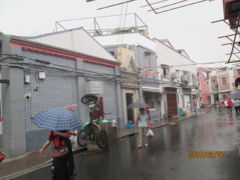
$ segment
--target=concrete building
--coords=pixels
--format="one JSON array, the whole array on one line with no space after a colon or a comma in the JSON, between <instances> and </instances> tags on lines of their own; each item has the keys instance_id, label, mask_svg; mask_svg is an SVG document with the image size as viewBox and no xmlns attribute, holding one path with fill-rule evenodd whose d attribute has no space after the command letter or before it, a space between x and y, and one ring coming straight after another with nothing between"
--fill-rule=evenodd
<instances>
[{"instance_id":1,"label":"concrete building","mask_svg":"<svg viewBox=\"0 0 240 180\"><path fill-rule=\"evenodd\" d=\"M154 41L156 44L157 63L158 71L161 75L161 79L163 82L160 87L163 88L163 103L162 107L164 112L168 112L172 116L178 115L179 108L183 109L185 112L190 113L194 112L198 106L199 102L198 100L199 96L198 91L198 85L197 76L196 63L192 60L190 58L184 49L175 49L172 45L167 39L161 40L155 38Z\"/></svg>"},{"instance_id":2,"label":"concrete building","mask_svg":"<svg viewBox=\"0 0 240 180\"><path fill-rule=\"evenodd\" d=\"M198 68L199 78L201 93L201 103L204 105L216 105L216 102L220 100L224 100L228 99L231 95L233 93L236 91L235 82L235 80L239 77L238 72L237 66L233 66L231 67L221 67L217 68L205 67L200 67Z\"/></svg>"},{"instance_id":3,"label":"concrete building","mask_svg":"<svg viewBox=\"0 0 240 180\"><path fill-rule=\"evenodd\" d=\"M115 50L112 49L122 46L131 50L134 52L136 59L136 63L139 69L139 84L140 88L139 93L139 99L144 101L150 105L150 113L153 119L163 119L172 116L178 116L179 107L188 113L192 113L197 107L199 103L198 100L198 85L197 78L196 63L190 59L184 50L177 50L172 47L169 42L156 39L151 39L141 31L120 33L114 34L114 33L105 35L95 36L94 38L106 48L110 52ZM119 39L123 39L120 42Z\"/></svg>"},{"instance_id":4,"label":"concrete building","mask_svg":"<svg viewBox=\"0 0 240 180\"><path fill-rule=\"evenodd\" d=\"M188 55L184 49L175 49L167 39L163 40L155 39L150 38L147 25L138 15L134 13L129 14L98 17L83 19L89 22L88 31L93 37L109 51L113 53L117 58L122 55L117 53L117 49L120 47L124 47L134 52L136 64L139 69L139 99L148 102L151 108L150 110L153 119L166 118L170 116L175 116L179 115L179 110L183 109L186 113L191 113L196 110L196 107L199 107L198 94L198 87L196 67L196 63L190 59ZM122 16L129 20L123 27L116 26L113 22ZM68 29L68 25L58 21L56 27ZM107 26L105 22L109 22Z\"/></svg>"},{"instance_id":5,"label":"concrete building","mask_svg":"<svg viewBox=\"0 0 240 180\"><path fill-rule=\"evenodd\" d=\"M122 109L124 113L124 125L127 125L128 122L131 121L135 122L137 118L138 109L131 109L127 108L130 104L135 102L140 99L139 98L139 92L138 73L138 69L135 58L135 55L133 51L124 47L109 47L107 48L106 48L110 53L114 55L121 64L120 69L121 82L122 96L122 100L123 104Z\"/></svg>"},{"instance_id":6,"label":"concrete building","mask_svg":"<svg viewBox=\"0 0 240 180\"><path fill-rule=\"evenodd\" d=\"M161 107L161 92L159 87L160 85L160 78L158 73L157 62L157 57L155 51L155 44L152 40L138 32L134 33L111 34L100 36L93 37L106 48L110 52L116 51L120 47L124 47L134 52L135 59L134 59L138 69L139 98L138 99L149 104L150 108L150 114L152 119L160 119L162 116ZM120 42L119 40L122 36L122 41ZM120 55L122 54L118 54L118 56ZM125 52L120 52L123 53Z\"/></svg>"},{"instance_id":7,"label":"concrete building","mask_svg":"<svg viewBox=\"0 0 240 180\"><path fill-rule=\"evenodd\" d=\"M201 107L203 107L211 105L211 91L209 87L209 74L210 72L203 68L199 68L197 69L198 73L199 89L200 93L200 97ZM218 91L217 82L216 80L215 80L214 85L212 91L213 93L214 91L214 93ZM215 79L217 78L213 78Z\"/></svg>"},{"instance_id":8,"label":"concrete building","mask_svg":"<svg viewBox=\"0 0 240 180\"><path fill-rule=\"evenodd\" d=\"M36 37L19 37L1 34L0 40L1 48L2 80L6 80L6 83L2 84L2 114L5 120L2 123L2 129L0 146L8 156L15 156L20 155L32 150L39 148L46 138L49 130L37 128L31 121L31 118L40 111L50 107L63 107L67 105L78 104L78 113L83 121L89 121L88 111L88 107L80 102L81 97L85 94L96 94L102 98L106 115L105 119L117 119L120 125L123 121L122 102L120 81L119 76L119 69L120 63L98 43L82 28L75 29L47 34Z\"/></svg>"}]
</instances>

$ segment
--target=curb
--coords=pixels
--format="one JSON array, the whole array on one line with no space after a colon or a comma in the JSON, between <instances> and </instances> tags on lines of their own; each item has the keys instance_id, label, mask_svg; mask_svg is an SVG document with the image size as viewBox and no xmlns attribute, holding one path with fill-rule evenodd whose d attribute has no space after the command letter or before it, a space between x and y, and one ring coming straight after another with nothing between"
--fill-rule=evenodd
<instances>
[{"instance_id":1,"label":"curb","mask_svg":"<svg viewBox=\"0 0 240 180\"><path fill-rule=\"evenodd\" d=\"M0 177L0 180L10 180L29 173L40 169L45 167L50 166L53 160L51 159L49 160L48 160L40 164L33 166L33 167L18 171L10 174L3 177ZM86 148L81 148L73 150L73 154L76 154L82 152L86 150Z\"/></svg>"},{"instance_id":2,"label":"curb","mask_svg":"<svg viewBox=\"0 0 240 180\"><path fill-rule=\"evenodd\" d=\"M38 165L32 167L24 170L18 171L9 175L5 176L0 178L0 180L10 180L14 178L17 178L18 177L26 174L37 170L45 167L50 166L50 164L52 160L48 160L50 161L47 161Z\"/></svg>"},{"instance_id":3,"label":"curb","mask_svg":"<svg viewBox=\"0 0 240 180\"><path fill-rule=\"evenodd\" d=\"M120 137L117 137L120 139L135 135L136 134L139 132L131 132L127 134ZM177 120L176 122L186 120L196 116L198 116L198 114L194 114L194 115L189 116L182 119ZM170 125L172 124L170 123L163 123L165 124L158 125L154 127L151 128L154 129L165 126Z\"/></svg>"}]
</instances>

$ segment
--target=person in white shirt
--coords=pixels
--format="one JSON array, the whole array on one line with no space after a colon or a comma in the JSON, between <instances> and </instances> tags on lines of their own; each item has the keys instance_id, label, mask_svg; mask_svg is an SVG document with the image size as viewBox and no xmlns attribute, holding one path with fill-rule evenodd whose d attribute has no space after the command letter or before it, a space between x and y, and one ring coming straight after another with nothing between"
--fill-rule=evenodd
<instances>
[{"instance_id":1,"label":"person in white shirt","mask_svg":"<svg viewBox=\"0 0 240 180\"><path fill-rule=\"evenodd\" d=\"M143 141L144 141L146 148L148 145L146 137L147 128L149 128L151 123L150 122L149 115L146 113L144 108L140 108L139 110L140 112L138 116L137 121L139 129L139 138L138 147L141 148L143 143Z\"/></svg>"}]
</instances>

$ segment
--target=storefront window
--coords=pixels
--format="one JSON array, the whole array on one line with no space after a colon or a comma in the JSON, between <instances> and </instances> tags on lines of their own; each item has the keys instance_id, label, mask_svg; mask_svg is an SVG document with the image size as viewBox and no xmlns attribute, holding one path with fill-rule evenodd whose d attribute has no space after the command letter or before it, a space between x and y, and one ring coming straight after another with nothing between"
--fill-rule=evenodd
<instances>
[{"instance_id":1,"label":"storefront window","mask_svg":"<svg viewBox=\"0 0 240 180\"><path fill-rule=\"evenodd\" d=\"M150 92L146 92L144 93L144 97L145 103L147 103L149 105L150 109L155 109L159 107L160 105L160 94L158 93Z\"/></svg>"}]
</instances>

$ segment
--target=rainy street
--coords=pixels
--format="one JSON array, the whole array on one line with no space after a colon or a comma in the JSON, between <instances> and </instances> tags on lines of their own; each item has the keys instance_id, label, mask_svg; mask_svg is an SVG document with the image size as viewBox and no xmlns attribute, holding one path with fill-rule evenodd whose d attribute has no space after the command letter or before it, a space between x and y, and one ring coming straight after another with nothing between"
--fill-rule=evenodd
<instances>
[{"instance_id":1,"label":"rainy street","mask_svg":"<svg viewBox=\"0 0 240 180\"><path fill-rule=\"evenodd\" d=\"M76 169L77 173L74 179L91 180L153 180L200 180L204 179L211 180L238 180L240 176L240 161L238 148L240 133L240 116L236 117L235 113L229 114L225 112L218 113L214 110L209 112L187 120L181 121L175 124L154 129L155 137L150 141L149 146L141 149L137 149L136 136L120 139L118 143L111 147L110 152L83 152L75 156ZM35 180L50 179L49 167L47 167L15 179L18 180L33 179ZM224 157L189 158L189 152L224 152Z\"/></svg>"}]
</instances>

